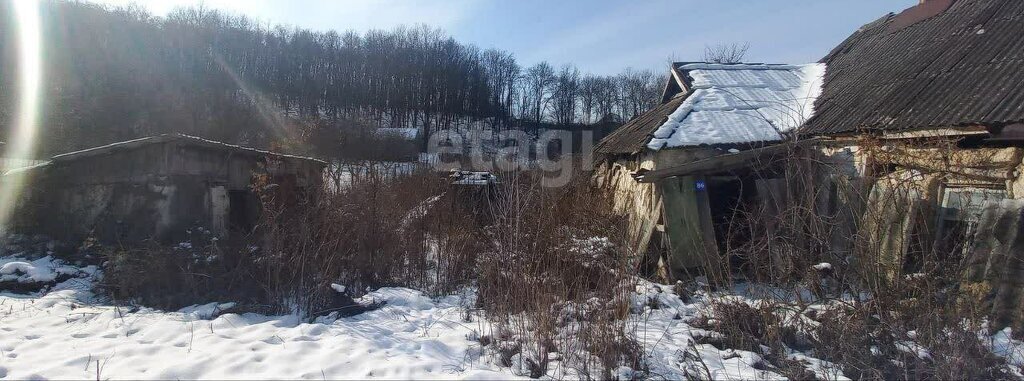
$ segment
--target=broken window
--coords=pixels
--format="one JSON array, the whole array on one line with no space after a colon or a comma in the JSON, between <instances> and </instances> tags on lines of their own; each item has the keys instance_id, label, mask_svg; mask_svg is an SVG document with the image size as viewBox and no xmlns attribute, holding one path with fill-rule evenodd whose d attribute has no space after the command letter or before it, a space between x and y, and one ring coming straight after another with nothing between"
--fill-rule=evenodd
<instances>
[{"instance_id":1,"label":"broken window","mask_svg":"<svg viewBox=\"0 0 1024 381\"><path fill-rule=\"evenodd\" d=\"M987 202L996 201L1006 198L1006 191L1001 189L969 187L945 187L942 193L938 214L937 231L937 248L940 255L963 255L969 247L981 215L984 206Z\"/></svg>"}]
</instances>

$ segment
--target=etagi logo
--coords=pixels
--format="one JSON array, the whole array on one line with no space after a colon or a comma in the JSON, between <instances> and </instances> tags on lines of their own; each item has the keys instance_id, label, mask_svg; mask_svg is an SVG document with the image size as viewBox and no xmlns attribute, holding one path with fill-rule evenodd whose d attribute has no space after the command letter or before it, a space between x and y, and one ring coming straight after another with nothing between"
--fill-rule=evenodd
<instances>
[{"instance_id":1,"label":"etagi logo","mask_svg":"<svg viewBox=\"0 0 1024 381\"><path fill-rule=\"evenodd\" d=\"M575 172L574 165L578 163L584 170L592 167L593 131L586 130L574 132L566 130L545 130L537 134L532 134L525 131L511 129L498 132L487 130L463 131L444 130L431 134L428 140L428 154L437 160L432 164L436 171L462 170L502 172L526 170L536 170L543 173L542 185L548 187L560 187L568 184ZM578 143L579 148L573 147Z\"/></svg>"}]
</instances>

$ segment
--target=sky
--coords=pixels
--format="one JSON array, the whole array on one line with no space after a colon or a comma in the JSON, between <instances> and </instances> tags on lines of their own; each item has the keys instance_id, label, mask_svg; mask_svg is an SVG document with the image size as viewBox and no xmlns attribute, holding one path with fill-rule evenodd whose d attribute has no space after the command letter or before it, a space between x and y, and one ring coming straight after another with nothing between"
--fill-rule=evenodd
<instances>
[{"instance_id":1,"label":"sky","mask_svg":"<svg viewBox=\"0 0 1024 381\"><path fill-rule=\"evenodd\" d=\"M498 48L512 52L524 66L545 60L556 66L573 63L583 71L598 74L614 74L627 67L661 70L671 61L693 61L701 59L706 45L746 43L750 46L745 62L804 63L817 61L862 25L891 12L898 12L916 4L916 0L507 0L92 0L104 4L123 5L136 2L160 17L177 7L199 5L249 16L261 21L319 30L348 30L389 29L399 25L428 24L442 29L459 40L485 48Z\"/></svg>"}]
</instances>

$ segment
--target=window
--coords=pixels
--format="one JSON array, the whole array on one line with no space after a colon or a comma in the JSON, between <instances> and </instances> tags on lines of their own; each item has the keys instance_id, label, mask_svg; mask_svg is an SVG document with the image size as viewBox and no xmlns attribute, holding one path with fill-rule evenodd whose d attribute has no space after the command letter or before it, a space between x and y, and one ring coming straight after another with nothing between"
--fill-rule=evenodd
<instances>
[{"instance_id":1,"label":"window","mask_svg":"<svg viewBox=\"0 0 1024 381\"><path fill-rule=\"evenodd\" d=\"M937 225L937 248L940 254L949 255L956 255L963 254L970 248L972 239L984 207L986 203L1006 198L1006 190L998 189L967 187L947 187L943 189L939 211L939 219Z\"/></svg>"}]
</instances>

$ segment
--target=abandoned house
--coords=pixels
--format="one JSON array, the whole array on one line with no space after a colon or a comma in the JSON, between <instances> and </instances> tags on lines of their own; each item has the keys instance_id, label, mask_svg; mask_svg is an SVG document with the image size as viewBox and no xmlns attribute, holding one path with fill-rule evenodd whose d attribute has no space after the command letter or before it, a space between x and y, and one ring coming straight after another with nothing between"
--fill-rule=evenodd
<instances>
[{"instance_id":1,"label":"abandoned house","mask_svg":"<svg viewBox=\"0 0 1024 381\"><path fill-rule=\"evenodd\" d=\"M648 271L658 270L662 276L670 279L704 269L717 268L706 261L717 261L735 237L726 232L730 213L738 203L765 200L781 183L762 164L770 163L766 158L780 151L794 148L793 133L813 112L814 99L818 94L824 67L819 64L797 65L684 63L676 63L670 66L670 77L663 91L662 104L630 121L601 141L595 148L596 158L595 183L612 194L616 211L627 216L629 241L632 247L646 259Z\"/></svg>"},{"instance_id":2,"label":"abandoned house","mask_svg":"<svg viewBox=\"0 0 1024 381\"><path fill-rule=\"evenodd\" d=\"M1017 0L927 0L901 13L888 15L860 28L822 60L827 66L822 92L817 101L815 115L806 123L804 136L819 139L820 150L846 168L858 180L864 202L854 202L852 208L860 208L863 216L858 231L865 244L858 258L877 265L877 274L891 281L927 270L926 263L956 266L966 259L965 283L989 293L997 329L1012 324L1019 329L1024 308L1024 225L1021 219L1024 203L1024 64L1024 2Z\"/></svg>"},{"instance_id":3,"label":"abandoned house","mask_svg":"<svg viewBox=\"0 0 1024 381\"><path fill-rule=\"evenodd\" d=\"M55 156L41 164L7 172L2 180L12 181L19 177L28 184L19 205L14 227L18 231L47 234L52 237L73 242L90 236L105 242L135 242L152 238L164 241L178 239L189 229L207 230L222 237L251 231L258 217L260 201L252 189L256 175L261 174L279 189L299 189L320 186L325 163L314 159L270 152L178 134L168 134L126 141Z\"/></svg>"}]
</instances>

